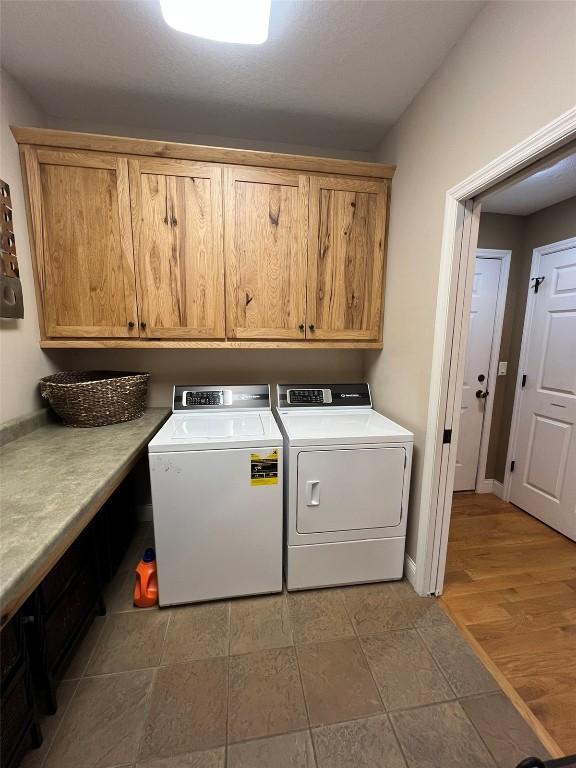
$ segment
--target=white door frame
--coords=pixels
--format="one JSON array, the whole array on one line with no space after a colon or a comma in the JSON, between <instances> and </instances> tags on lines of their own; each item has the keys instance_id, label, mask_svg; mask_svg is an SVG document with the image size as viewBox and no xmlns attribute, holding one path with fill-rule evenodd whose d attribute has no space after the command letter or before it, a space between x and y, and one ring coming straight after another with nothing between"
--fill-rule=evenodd
<instances>
[{"instance_id":1,"label":"white door frame","mask_svg":"<svg viewBox=\"0 0 576 768\"><path fill-rule=\"evenodd\" d=\"M523 375L525 371L530 339L529 334L531 328L535 304L535 292L528 287L528 295L525 314L514 401L509 444L508 447L504 480L504 489L503 498L509 502L512 479L510 468L511 462L514 458L516 451L520 412L520 405L522 388L521 384ZM539 275L542 256L564 250L568 248L576 247L576 237L574 237L535 248L533 251L529 286L533 285L531 281Z\"/></svg>"},{"instance_id":2,"label":"white door frame","mask_svg":"<svg viewBox=\"0 0 576 768\"><path fill-rule=\"evenodd\" d=\"M477 242L480 203L472 203L474 198L533 163L576 138L576 107L565 113L448 191L446 195L433 349L427 429L424 449L422 487L416 559L414 571L407 574L420 595L442 594L456 457L456 450L465 350L462 338L467 339L469 310L471 302L471 286ZM452 430L451 442L444 442L445 432Z\"/></svg>"},{"instance_id":3,"label":"white door frame","mask_svg":"<svg viewBox=\"0 0 576 768\"><path fill-rule=\"evenodd\" d=\"M486 478L486 468L495 391L497 382L499 357L506 301L512 250L485 249L476 249L476 258L487 258L501 260L496 308L488 373L486 387L489 395L485 403L485 407L478 461L475 489L477 493L493 492L493 479Z\"/></svg>"}]
</instances>

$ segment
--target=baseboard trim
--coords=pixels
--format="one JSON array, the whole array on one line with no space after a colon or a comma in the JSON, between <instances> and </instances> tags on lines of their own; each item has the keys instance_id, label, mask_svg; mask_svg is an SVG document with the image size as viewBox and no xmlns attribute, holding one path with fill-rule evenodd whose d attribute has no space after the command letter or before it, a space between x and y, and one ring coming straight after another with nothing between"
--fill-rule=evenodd
<instances>
[{"instance_id":1,"label":"baseboard trim","mask_svg":"<svg viewBox=\"0 0 576 768\"><path fill-rule=\"evenodd\" d=\"M151 503L147 503L138 505L137 512L137 520L140 522L149 522L153 521L153 508Z\"/></svg>"},{"instance_id":2,"label":"baseboard trim","mask_svg":"<svg viewBox=\"0 0 576 768\"><path fill-rule=\"evenodd\" d=\"M493 485L495 481L491 479L485 479L477 482L476 489L475 487L475 492L480 494L489 493L493 493Z\"/></svg>"},{"instance_id":3,"label":"baseboard trim","mask_svg":"<svg viewBox=\"0 0 576 768\"><path fill-rule=\"evenodd\" d=\"M504 484L496 480L493 480L493 494L502 499L504 499Z\"/></svg>"},{"instance_id":4,"label":"baseboard trim","mask_svg":"<svg viewBox=\"0 0 576 768\"><path fill-rule=\"evenodd\" d=\"M475 491L479 494L491 493L504 500L504 484L494 479L485 479L478 482Z\"/></svg>"},{"instance_id":5,"label":"baseboard trim","mask_svg":"<svg viewBox=\"0 0 576 768\"><path fill-rule=\"evenodd\" d=\"M416 589L416 565L414 560L407 554L405 554L404 561L404 575L411 585Z\"/></svg>"}]
</instances>

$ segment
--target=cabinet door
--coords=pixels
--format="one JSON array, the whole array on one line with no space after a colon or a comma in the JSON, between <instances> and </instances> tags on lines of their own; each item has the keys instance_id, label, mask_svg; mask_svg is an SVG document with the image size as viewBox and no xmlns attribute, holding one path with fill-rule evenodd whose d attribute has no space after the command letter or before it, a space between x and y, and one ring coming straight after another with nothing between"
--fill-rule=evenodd
<instances>
[{"instance_id":1,"label":"cabinet door","mask_svg":"<svg viewBox=\"0 0 576 768\"><path fill-rule=\"evenodd\" d=\"M388 182L327 177L311 177L310 188L307 311L307 337L313 339L378 340L380 336L383 288L385 235L387 208Z\"/></svg>"},{"instance_id":2,"label":"cabinet door","mask_svg":"<svg viewBox=\"0 0 576 768\"><path fill-rule=\"evenodd\" d=\"M234 338L249 339L305 339L306 249L308 207L308 177L289 171L243 168L226 169L225 194L225 246L227 301L227 335Z\"/></svg>"},{"instance_id":3,"label":"cabinet door","mask_svg":"<svg viewBox=\"0 0 576 768\"><path fill-rule=\"evenodd\" d=\"M160 338L223 338L225 334L221 167L188 161L141 158L130 160L130 179L139 303L141 336Z\"/></svg>"},{"instance_id":4,"label":"cabinet door","mask_svg":"<svg viewBox=\"0 0 576 768\"><path fill-rule=\"evenodd\" d=\"M63 151L26 148L24 153L29 189L31 218L34 237L39 303L42 309L45 335L49 337L138 337L138 323L134 271L127 160L116 156L86 151Z\"/></svg>"}]
</instances>

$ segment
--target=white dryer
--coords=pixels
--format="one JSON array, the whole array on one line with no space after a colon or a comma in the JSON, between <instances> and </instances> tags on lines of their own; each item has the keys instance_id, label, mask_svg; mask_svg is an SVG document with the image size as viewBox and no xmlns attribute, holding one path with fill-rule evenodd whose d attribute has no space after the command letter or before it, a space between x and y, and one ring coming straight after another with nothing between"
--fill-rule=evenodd
<instances>
[{"instance_id":1,"label":"white dryer","mask_svg":"<svg viewBox=\"0 0 576 768\"><path fill-rule=\"evenodd\" d=\"M292 590L385 580L400 579L403 573L406 525L413 440L412 433L373 410L368 383L321 385L279 385L276 415L284 437L284 510L286 533L285 575L288 589Z\"/></svg>"},{"instance_id":2,"label":"white dryer","mask_svg":"<svg viewBox=\"0 0 576 768\"><path fill-rule=\"evenodd\" d=\"M175 386L173 396L173 414L149 444L149 456L160 606L254 594L282 591L282 437L271 411L269 385L250 386Z\"/></svg>"}]
</instances>

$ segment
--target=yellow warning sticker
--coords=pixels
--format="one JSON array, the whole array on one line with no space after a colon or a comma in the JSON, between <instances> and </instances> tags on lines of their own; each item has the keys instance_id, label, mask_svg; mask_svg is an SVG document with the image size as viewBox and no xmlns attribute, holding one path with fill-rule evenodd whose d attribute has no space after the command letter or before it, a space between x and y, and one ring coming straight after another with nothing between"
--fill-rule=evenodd
<instances>
[{"instance_id":1,"label":"yellow warning sticker","mask_svg":"<svg viewBox=\"0 0 576 768\"><path fill-rule=\"evenodd\" d=\"M274 485L278 484L278 467L279 453L277 449L266 456L262 456L255 453L251 453L251 469L250 482L252 486Z\"/></svg>"}]
</instances>

